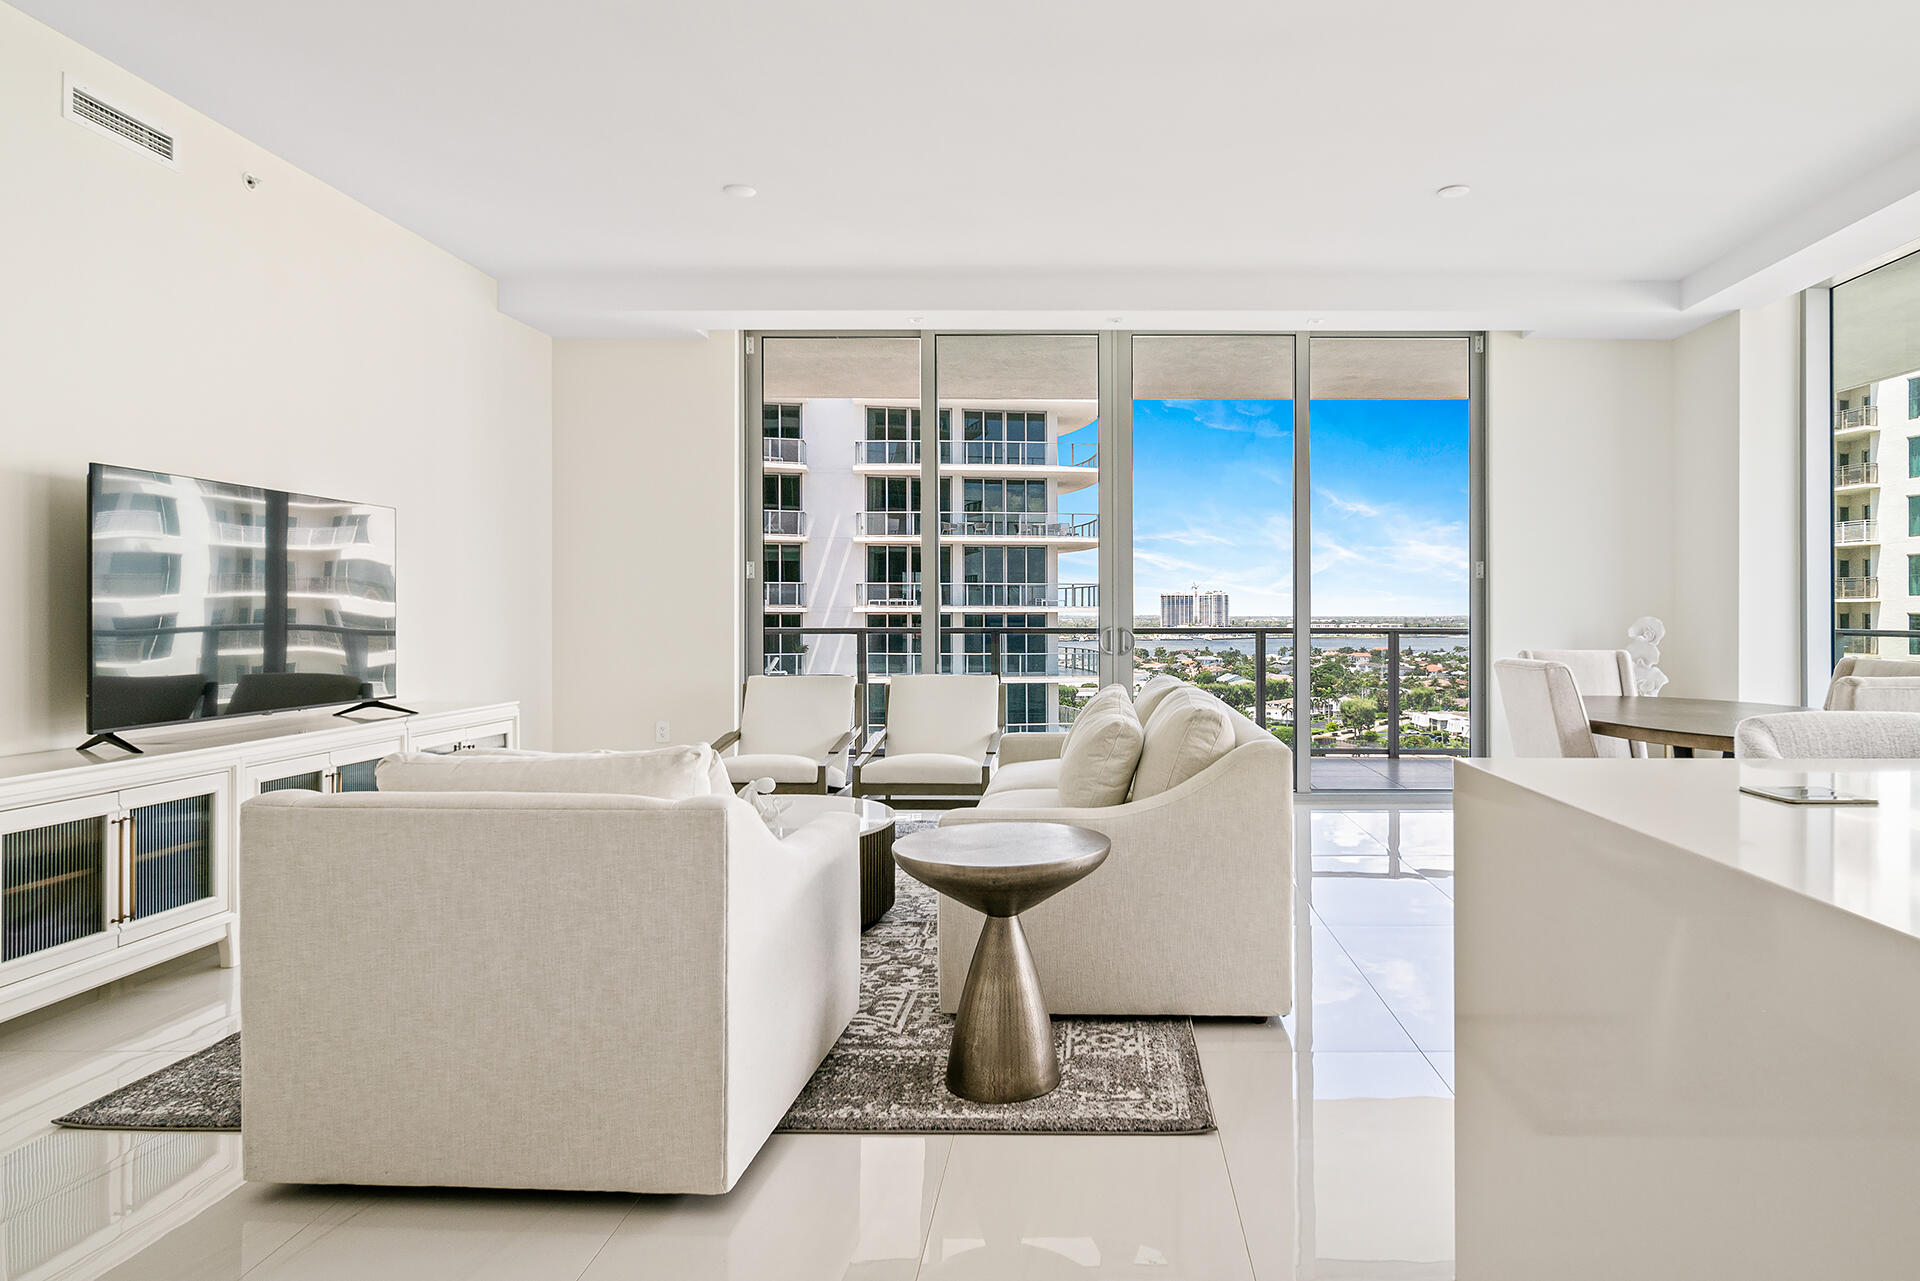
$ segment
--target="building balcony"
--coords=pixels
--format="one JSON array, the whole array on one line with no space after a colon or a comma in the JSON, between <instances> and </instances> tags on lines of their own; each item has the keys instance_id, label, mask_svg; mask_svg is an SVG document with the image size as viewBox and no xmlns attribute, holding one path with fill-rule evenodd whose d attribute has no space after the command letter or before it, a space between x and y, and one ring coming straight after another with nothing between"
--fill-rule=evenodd
<instances>
[{"instance_id":1,"label":"building balcony","mask_svg":"<svg viewBox=\"0 0 1920 1281\"><path fill-rule=\"evenodd\" d=\"M797 438L775 437L762 437L762 455L763 469L770 472L794 473L807 471L805 440Z\"/></svg>"},{"instance_id":2,"label":"building balcony","mask_svg":"<svg viewBox=\"0 0 1920 1281\"><path fill-rule=\"evenodd\" d=\"M1090 549L1098 546L1098 517L1090 514L1042 512L965 512L943 514L941 531L943 539L968 542L1001 541L1070 545L1077 549Z\"/></svg>"},{"instance_id":3,"label":"building balcony","mask_svg":"<svg viewBox=\"0 0 1920 1281\"><path fill-rule=\"evenodd\" d=\"M868 469L917 467L921 462L920 443L916 440L908 441L886 440L865 440L853 442L855 471Z\"/></svg>"},{"instance_id":4,"label":"building balcony","mask_svg":"<svg viewBox=\"0 0 1920 1281\"><path fill-rule=\"evenodd\" d=\"M1836 546L1845 546L1873 544L1878 542L1876 519L1838 521L1834 526L1834 542Z\"/></svg>"},{"instance_id":5,"label":"building balcony","mask_svg":"<svg viewBox=\"0 0 1920 1281\"><path fill-rule=\"evenodd\" d=\"M1839 434L1873 430L1878 429L1878 406L1863 406L1836 411L1834 431Z\"/></svg>"},{"instance_id":6,"label":"building balcony","mask_svg":"<svg viewBox=\"0 0 1920 1281\"><path fill-rule=\"evenodd\" d=\"M1855 463L1836 467L1834 471L1834 486L1835 490L1878 485L1878 463Z\"/></svg>"},{"instance_id":7,"label":"building balcony","mask_svg":"<svg viewBox=\"0 0 1920 1281\"><path fill-rule=\"evenodd\" d=\"M803 582L764 582L763 587L764 604L767 609L788 610L805 609L807 602L807 585Z\"/></svg>"},{"instance_id":8,"label":"building balcony","mask_svg":"<svg viewBox=\"0 0 1920 1281\"><path fill-rule=\"evenodd\" d=\"M988 675L998 674L1008 681L1056 679L1065 674L1075 674L1074 670L1064 665L1059 654L1007 652L1002 659L989 652L961 652L942 655L942 671L949 674Z\"/></svg>"},{"instance_id":9,"label":"building balcony","mask_svg":"<svg viewBox=\"0 0 1920 1281\"><path fill-rule=\"evenodd\" d=\"M855 609L897 612L920 608L922 591L920 582L862 582L854 585Z\"/></svg>"},{"instance_id":10,"label":"building balcony","mask_svg":"<svg viewBox=\"0 0 1920 1281\"><path fill-rule=\"evenodd\" d=\"M780 543L799 543L807 540L810 521L809 514L803 511L788 509L762 509L763 535L767 542Z\"/></svg>"},{"instance_id":11,"label":"building balcony","mask_svg":"<svg viewBox=\"0 0 1920 1281\"><path fill-rule=\"evenodd\" d=\"M93 519L92 534L94 538L124 537L165 537L176 533L167 529L162 513L156 510L122 509L95 512Z\"/></svg>"},{"instance_id":12,"label":"building balcony","mask_svg":"<svg viewBox=\"0 0 1920 1281\"><path fill-rule=\"evenodd\" d=\"M1092 549L1098 546L1098 517L1090 514L1038 512L947 512L940 516L940 535L943 542L996 542L1055 545L1070 550ZM855 540L870 542L912 542L918 540L923 526L919 512L882 511L862 511L855 514Z\"/></svg>"},{"instance_id":13,"label":"building balcony","mask_svg":"<svg viewBox=\"0 0 1920 1281\"><path fill-rule=\"evenodd\" d=\"M1099 459L1096 447L1069 442L944 441L940 443L940 467L941 473L989 478L1052 478L1061 492L1070 492L1098 482ZM921 467L921 447L919 441L856 441L854 471L863 474L912 474Z\"/></svg>"},{"instance_id":14,"label":"building balcony","mask_svg":"<svg viewBox=\"0 0 1920 1281\"><path fill-rule=\"evenodd\" d=\"M1879 583L1877 577L1839 577L1834 580L1834 596L1836 600L1876 600L1879 596Z\"/></svg>"},{"instance_id":15,"label":"building balcony","mask_svg":"<svg viewBox=\"0 0 1920 1281\"><path fill-rule=\"evenodd\" d=\"M947 585L944 592L945 609L991 612L1012 611L1056 610L1064 608L1091 608L1097 606L1097 586L1091 584L1003 583L958 583Z\"/></svg>"}]
</instances>

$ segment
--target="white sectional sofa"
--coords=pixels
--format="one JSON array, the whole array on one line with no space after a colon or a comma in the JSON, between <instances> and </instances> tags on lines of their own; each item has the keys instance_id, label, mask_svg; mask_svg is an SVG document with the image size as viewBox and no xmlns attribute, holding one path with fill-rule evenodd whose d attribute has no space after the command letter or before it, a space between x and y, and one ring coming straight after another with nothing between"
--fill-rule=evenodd
<instances>
[{"instance_id":1,"label":"white sectional sofa","mask_svg":"<svg viewBox=\"0 0 1920 1281\"><path fill-rule=\"evenodd\" d=\"M859 918L857 820L829 814L780 841L746 803L728 794L667 801L632 795L421 790L330 795L281 790L245 804L241 846L244 1032L244 1157L248 1178L261 1181L710 1193L730 1190L849 1022L857 1006ZM459 786L483 787L498 769L468 758L452 766Z\"/></svg>"},{"instance_id":2,"label":"white sectional sofa","mask_svg":"<svg viewBox=\"0 0 1920 1281\"><path fill-rule=\"evenodd\" d=\"M1183 685L1189 694L1224 709L1231 743L1209 764L1163 791L1110 805L1068 806L1060 793L1064 734L1009 735L1002 741L1000 767L979 806L947 814L941 824L1022 821L1070 823L1107 834L1113 844L1110 857L1095 873L1021 917L1049 1008L1053 1014L1273 1016L1290 1011L1292 987L1293 840L1292 755L1285 743L1211 696ZM955 1010L980 928L979 914L942 896L939 907L939 971L942 1009ZM1157 710L1143 721L1146 759L1156 755L1156 731L1171 732Z\"/></svg>"}]
</instances>

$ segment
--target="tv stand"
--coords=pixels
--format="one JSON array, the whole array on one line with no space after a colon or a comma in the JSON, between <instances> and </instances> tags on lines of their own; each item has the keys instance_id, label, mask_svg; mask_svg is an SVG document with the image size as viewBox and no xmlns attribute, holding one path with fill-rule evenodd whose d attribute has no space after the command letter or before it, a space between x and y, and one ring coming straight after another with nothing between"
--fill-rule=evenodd
<instances>
[{"instance_id":1,"label":"tv stand","mask_svg":"<svg viewBox=\"0 0 1920 1281\"><path fill-rule=\"evenodd\" d=\"M348 717L353 713L365 710L385 710L407 715L415 715L414 711L379 698L364 700L333 714L339 717Z\"/></svg>"},{"instance_id":2,"label":"tv stand","mask_svg":"<svg viewBox=\"0 0 1920 1281\"><path fill-rule=\"evenodd\" d=\"M114 732L97 733L78 747L76 751L88 752L97 745L115 746L133 754L143 754L142 749L134 745Z\"/></svg>"}]
</instances>

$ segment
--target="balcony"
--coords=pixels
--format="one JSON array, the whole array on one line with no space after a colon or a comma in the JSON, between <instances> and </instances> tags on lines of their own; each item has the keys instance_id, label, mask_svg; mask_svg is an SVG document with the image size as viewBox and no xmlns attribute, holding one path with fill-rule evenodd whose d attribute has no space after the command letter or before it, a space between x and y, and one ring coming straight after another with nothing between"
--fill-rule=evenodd
<instances>
[{"instance_id":1,"label":"balcony","mask_svg":"<svg viewBox=\"0 0 1920 1281\"><path fill-rule=\"evenodd\" d=\"M947 584L944 591L945 604L948 609L992 611L1017 610L1055 610L1063 608L1092 608L1097 606L1097 586L1092 584L1004 583L975 583Z\"/></svg>"},{"instance_id":2,"label":"balcony","mask_svg":"<svg viewBox=\"0 0 1920 1281\"><path fill-rule=\"evenodd\" d=\"M805 609L807 602L806 584L802 582L770 582L763 583L764 603L767 609Z\"/></svg>"},{"instance_id":3,"label":"balcony","mask_svg":"<svg viewBox=\"0 0 1920 1281\"><path fill-rule=\"evenodd\" d=\"M920 443L916 440L907 441L887 440L867 440L854 442L855 468L866 467L919 465L920 460Z\"/></svg>"},{"instance_id":4,"label":"balcony","mask_svg":"<svg viewBox=\"0 0 1920 1281\"><path fill-rule=\"evenodd\" d=\"M1878 485L1878 463L1855 463L1836 467L1834 471L1834 488L1838 489Z\"/></svg>"},{"instance_id":5,"label":"balcony","mask_svg":"<svg viewBox=\"0 0 1920 1281\"><path fill-rule=\"evenodd\" d=\"M167 530L162 513L156 510L124 509L99 511L94 514L92 531L93 537L156 537L167 536L174 531Z\"/></svg>"},{"instance_id":6,"label":"balcony","mask_svg":"<svg viewBox=\"0 0 1920 1281\"><path fill-rule=\"evenodd\" d=\"M762 459L765 470L782 471L804 471L806 467L806 452L804 439L783 437L762 437Z\"/></svg>"},{"instance_id":7,"label":"balcony","mask_svg":"<svg viewBox=\"0 0 1920 1281\"><path fill-rule=\"evenodd\" d=\"M808 513L799 510L785 509L763 509L763 534L769 542L802 542L807 538L810 521Z\"/></svg>"},{"instance_id":8,"label":"balcony","mask_svg":"<svg viewBox=\"0 0 1920 1281\"><path fill-rule=\"evenodd\" d=\"M1835 411L1835 434L1839 434L1878 429L1878 406L1863 406Z\"/></svg>"},{"instance_id":9,"label":"balcony","mask_svg":"<svg viewBox=\"0 0 1920 1281\"><path fill-rule=\"evenodd\" d=\"M1092 514L1037 512L946 512L940 516L940 535L945 542L982 542L996 540L1019 543L1047 543L1075 550L1090 549L1098 546L1098 517ZM887 511L860 511L855 513L855 539L863 541L910 541L918 538L923 527L919 512Z\"/></svg>"},{"instance_id":10,"label":"balcony","mask_svg":"<svg viewBox=\"0 0 1920 1281\"><path fill-rule=\"evenodd\" d=\"M1083 488L1098 482L1099 457L1097 447L1072 442L942 441L940 445L940 471L984 477L1053 478L1063 493ZM920 441L854 441L855 471L906 474L921 465Z\"/></svg>"},{"instance_id":11,"label":"balcony","mask_svg":"<svg viewBox=\"0 0 1920 1281\"><path fill-rule=\"evenodd\" d=\"M1879 598L1879 585L1877 577L1841 577L1834 580L1834 596L1836 600L1874 600Z\"/></svg>"},{"instance_id":12,"label":"balcony","mask_svg":"<svg viewBox=\"0 0 1920 1281\"><path fill-rule=\"evenodd\" d=\"M1876 519L1837 521L1834 527L1834 543L1837 547L1878 543Z\"/></svg>"},{"instance_id":13,"label":"balcony","mask_svg":"<svg viewBox=\"0 0 1920 1281\"><path fill-rule=\"evenodd\" d=\"M1040 542L1078 545L1081 549L1098 546L1098 516L1080 513L1025 512L963 512L942 514L942 537L963 541L976 541L997 539L1024 542Z\"/></svg>"},{"instance_id":14,"label":"balcony","mask_svg":"<svg viewBox=\"0 0 1920 1281\"><path fill-rule=\"evenodd\" d=\"M855 539L862 540L917 539L921 531L921 520L919 512L895 511L860 511L855 513Z\"/></svg>"},{"instance_id":15,"label":"balcony","mask_svg":"<svg viewBox=\"0 0 1920 1281\"><path fill-rule=\"evenodd\" d=\"M859 609L874 609L896 611L919 608L922 598L921 584L917 582L864 582L855 584L855 607Z\"/></svg>"}]
</instances>

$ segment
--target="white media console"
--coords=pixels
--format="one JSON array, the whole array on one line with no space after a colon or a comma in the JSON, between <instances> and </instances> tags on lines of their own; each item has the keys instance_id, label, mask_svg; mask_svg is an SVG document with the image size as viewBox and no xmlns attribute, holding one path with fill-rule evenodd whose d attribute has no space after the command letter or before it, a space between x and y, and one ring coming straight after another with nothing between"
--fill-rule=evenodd
<instances>
[{"instance_id":1,"label":"white media console","mask_svg":"<svg viewBox=\"0 0 1920 1281\"><path fill-rule=\"evenodd\" d=\"M222 964L237 963L238 914L237 860L240 802L263 791L292 788L332 791L372 790L374 764L383 756L403 750L441 752L520 745L518 703L457 707L425 705L414 715L344 719L327 712L286 713L158 730L137 740L144 754L126 757L109 748L91 757L68 749L0 759L0 1022L211 944L220 945Z\"/></svg>"}]
</instances>

